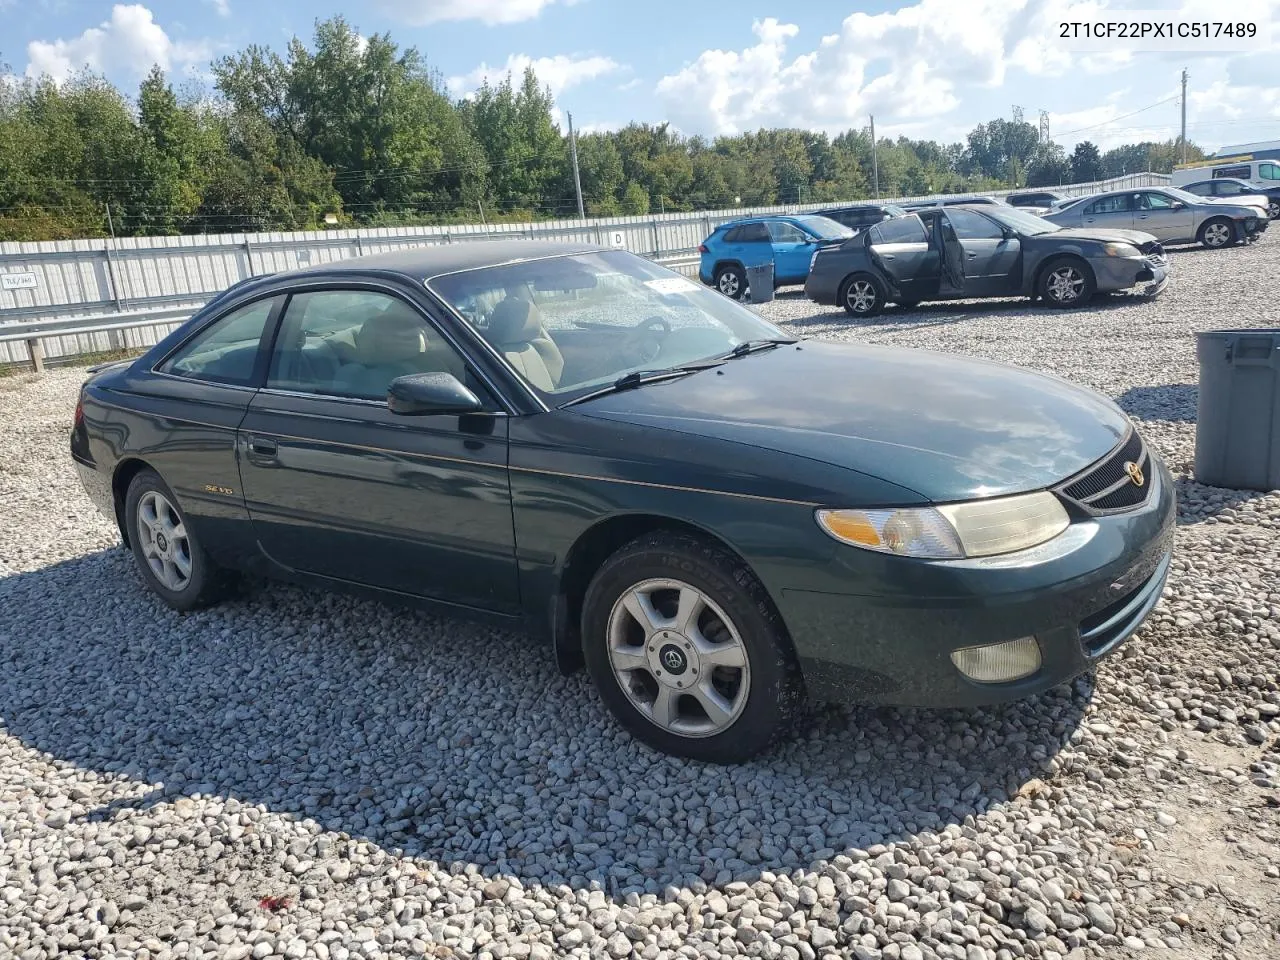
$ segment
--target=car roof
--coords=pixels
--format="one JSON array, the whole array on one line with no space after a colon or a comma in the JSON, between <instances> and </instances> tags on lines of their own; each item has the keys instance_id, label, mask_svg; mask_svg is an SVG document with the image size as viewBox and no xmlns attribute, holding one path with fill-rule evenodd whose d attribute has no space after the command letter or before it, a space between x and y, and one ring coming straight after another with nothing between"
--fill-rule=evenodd
<instances>
[{"instance_id":1,"label":"car roof","mask_svg":"<svg viewBox=\"0 0 1280 960\"><path fill-rule=\"evenodd\" d=\"M518 239L501 239L428 244L391 252L355 257L306 267L275 276L309 276L317 274L345 274L367 272L389 272L401 274L420 282L439 275L521 261L596 252L608 252L608 248L595 244L565 241Z\"/></svg>"}]
</instances>

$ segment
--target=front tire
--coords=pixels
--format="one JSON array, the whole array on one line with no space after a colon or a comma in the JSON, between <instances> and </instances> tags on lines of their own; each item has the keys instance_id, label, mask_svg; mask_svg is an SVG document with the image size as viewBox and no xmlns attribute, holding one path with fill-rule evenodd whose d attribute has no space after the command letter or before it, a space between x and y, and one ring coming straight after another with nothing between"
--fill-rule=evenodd
<instances>
[{"instance_id":1,"label":"front tire","mask_svg":"<svg viewBox=\"0 0 1280 960\"><path fill-rule=\"evenodd\" d=\"M146 469L138 473L129 484L125 506L131 550L144 581L168 606L182 613L210 605L225 596L231 585L231 576L211 561L191 528L174 495L155 471Z\"/></svg>"},{"instance_id":2,"label":"front tire","mask_svg":"<svg viewBox=\"0 0 1280 960\"><path fill-rule=\"evenodd\" d=\"M717 290L722 294L734 300L741 301L745 296L747 285L745 273L741 268L734 265L726 265L717 269L714 279Z\"/></svg>"},{"instance_id":3,"label":"front tire","mask_svg":"<svg viewBox=\"0 0 1280 960\"><path fill-rule=\"evenodd\" d=\"M750 569L722 549L690 535L662 532L639 537L610 557L593 578L584 601L582 625L586 666L603 702L633 737L659 751L696 760L726 764L745 761L771 746L789 728L804 691L782 620Z\"/></svg>"},{"instance_id":4,"label":"front tire","mask_svg":"<svg viewBox=\"0 0 1280 960\"><path fill-rule=\"evenodd\" d=\"M846 312L857 318L865 318L877 315L883 310L885 303L885 293L879 281L869 273L857 273L847 278L840 287L839 299Z\"/></svg>"},{"instance_id":5,"label":"front tire","mask_svg":"<svg viewBox=\"0 0 1280 960\"><path fill-rule=\"evenodd\" d=\"M1091 300L1096 291L1096 283L1092 272L1084 262L1074 257L1060 257L1050 260L1042 269L1037 286L1038 295L1052 307L1066 308L1078 306Z\"/></svg>"},{"instance_id":6,"label":"front tire","mask_svg":"<svg viewBox=\"0 0 1280 960\"><path fill-rule=\"evenodd\" d=\"M1235 231L1232 223L1228 218L1216 217L1205 222L1200 229L1198 239L1203 246L1212 249L1220 249L1233 245L1236 241Z\"/></svg>"}]
</instances>

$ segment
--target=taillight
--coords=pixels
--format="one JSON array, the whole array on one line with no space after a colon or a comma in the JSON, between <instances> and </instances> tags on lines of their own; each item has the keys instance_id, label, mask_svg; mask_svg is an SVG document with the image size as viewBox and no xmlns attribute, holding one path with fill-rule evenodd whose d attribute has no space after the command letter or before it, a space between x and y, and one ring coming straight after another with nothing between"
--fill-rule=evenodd
<instances>
[{"instance_id":1,"label":"taillight","mask_svg":"<svg viewBox=\"0 0 1280 960\"><path fill-rule=\"evenodd\" d=\"M74 413L74 419L73 423L75 428L79 428L83 423L84 417L82 395L77 401Z\"/></svg>"},{"instance_id":2,"label":"taillight","mask_svg":"<svg viewBox=\"0 0 1280 960\"><path fill-rule=\"evenodd\" d=\"M699 244L698 249L697 247L699 253L706 253L710 251L705 244Z\"/></svg>"}]
</instances>

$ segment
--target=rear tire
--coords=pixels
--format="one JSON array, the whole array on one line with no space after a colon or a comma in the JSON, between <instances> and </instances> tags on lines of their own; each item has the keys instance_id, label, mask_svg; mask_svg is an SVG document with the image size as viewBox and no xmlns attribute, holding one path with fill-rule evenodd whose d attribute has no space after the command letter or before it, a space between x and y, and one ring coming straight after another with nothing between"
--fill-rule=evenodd
<instances>
[{"instance_id":1,"label":"rear tire","mask_svg":"<svg viewBox=\"0 0 1280 960\"><path fill-rule=\"evenodd\" d=\"M691 759L724 764L743 762L766 749L786 733L803 698L802 683L785 627L759 581L742 562L713 544L684 533L658 532L640 537L621 548L602 565L587 590L583 606L582 629L585 665L606 707L632 736L656 750Z\"/></svg>"},{"instance_id":2,"label":"rear tire","mask_svg":"<svg viewBox=\"0 0 1280 960\"><path fill-rule=\"evenodd\" d=\"M844 280L839 290L839 302L852 317L865 318L877 315L883 310L885 303L885 291L876 277L866 272L854 274Z\"/></svg>"},{"instance_id":3,"label":"rear tire","mask_svg":"<svg viewBox=\"0 0 1280 960\"><path fill-rule=\"evenodd\" d=\"M186 612L210 605L226 596L234 583L233 574L216 566L203 549L172 492L155 470L143 469L131 480L126 497L125 512L131 550L145 584L175 611Z\"/></svg>"},{"instance_id":4,"label":"rear tire","mask_svg":"<svg viewBox=\"0 0 1280 960\"><path fill-rule=\"evenodd\" d=\"M1096 282L1088 265L1076 257L1064 256L1051 259L1042 269L1037 284L1037 293L1050 306L1061 308L1075 307L1090 301L1096 292Z\"/></svg>"},{"instance_id":5,"label":"rear tire","mask_svg":"<svg viewBox=\"0 0 1280 960\"><path fill-rule=\"evenodd\" d=\"M1221 217L1214 217L1203 224L1199 230L1198 239L1203 246L1212 249L1220 249L1234 245L1237 241L1234 225L1231 220Z\"/></svg>"},{"instance_id":6,"label":"rear tire","mask_svg":"<svg viewBox=\"0 0 1280 960\"><path fill-rule=\"evenodd\" d=\"M1280 199L1271 199L1268 203L1268 217L1273 220L1280 219Z\"/></svg>"},{"instance_id":7,"label":"rear tire","mask_svg":"<svg viewBox=\"0 0 1280 960\"><path fill-rule=\"evenodd\" d=\"M714 278L716 289L722 294L732 299L739 301L744 299L747 287L745 272L741 268L734 265L720 266L716 271Z\"/></svg>"}]
</instances>

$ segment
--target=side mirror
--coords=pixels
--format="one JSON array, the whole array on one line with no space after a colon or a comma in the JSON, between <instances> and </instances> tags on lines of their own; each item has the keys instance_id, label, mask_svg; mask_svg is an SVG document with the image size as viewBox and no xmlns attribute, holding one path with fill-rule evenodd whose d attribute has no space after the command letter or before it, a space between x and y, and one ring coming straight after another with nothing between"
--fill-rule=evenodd
<instances>
[{"instance_id":1,"label":"side mirror","mask_svg":"<svg viewBox=\"0 0 1280 960\"><path fill-rule=\"evenodd\" d=\"M1172 204L1171 209L1178 210L1185 209L1186 204L1181 201L1175 200Z\"/></svg>"},{"instance_id":2,"label":"side mirror","mask_svg":"<svg viewBox=\"0 0 1280 960\"><path fill-rule=\"evenodd\" d=\"M437 372L402 376L393 380L388 387L387 404L391 412L398 415L461 414L473 413L482 410L482 404L478 397L450 373Z\"/></svg>"}]
</instances>

